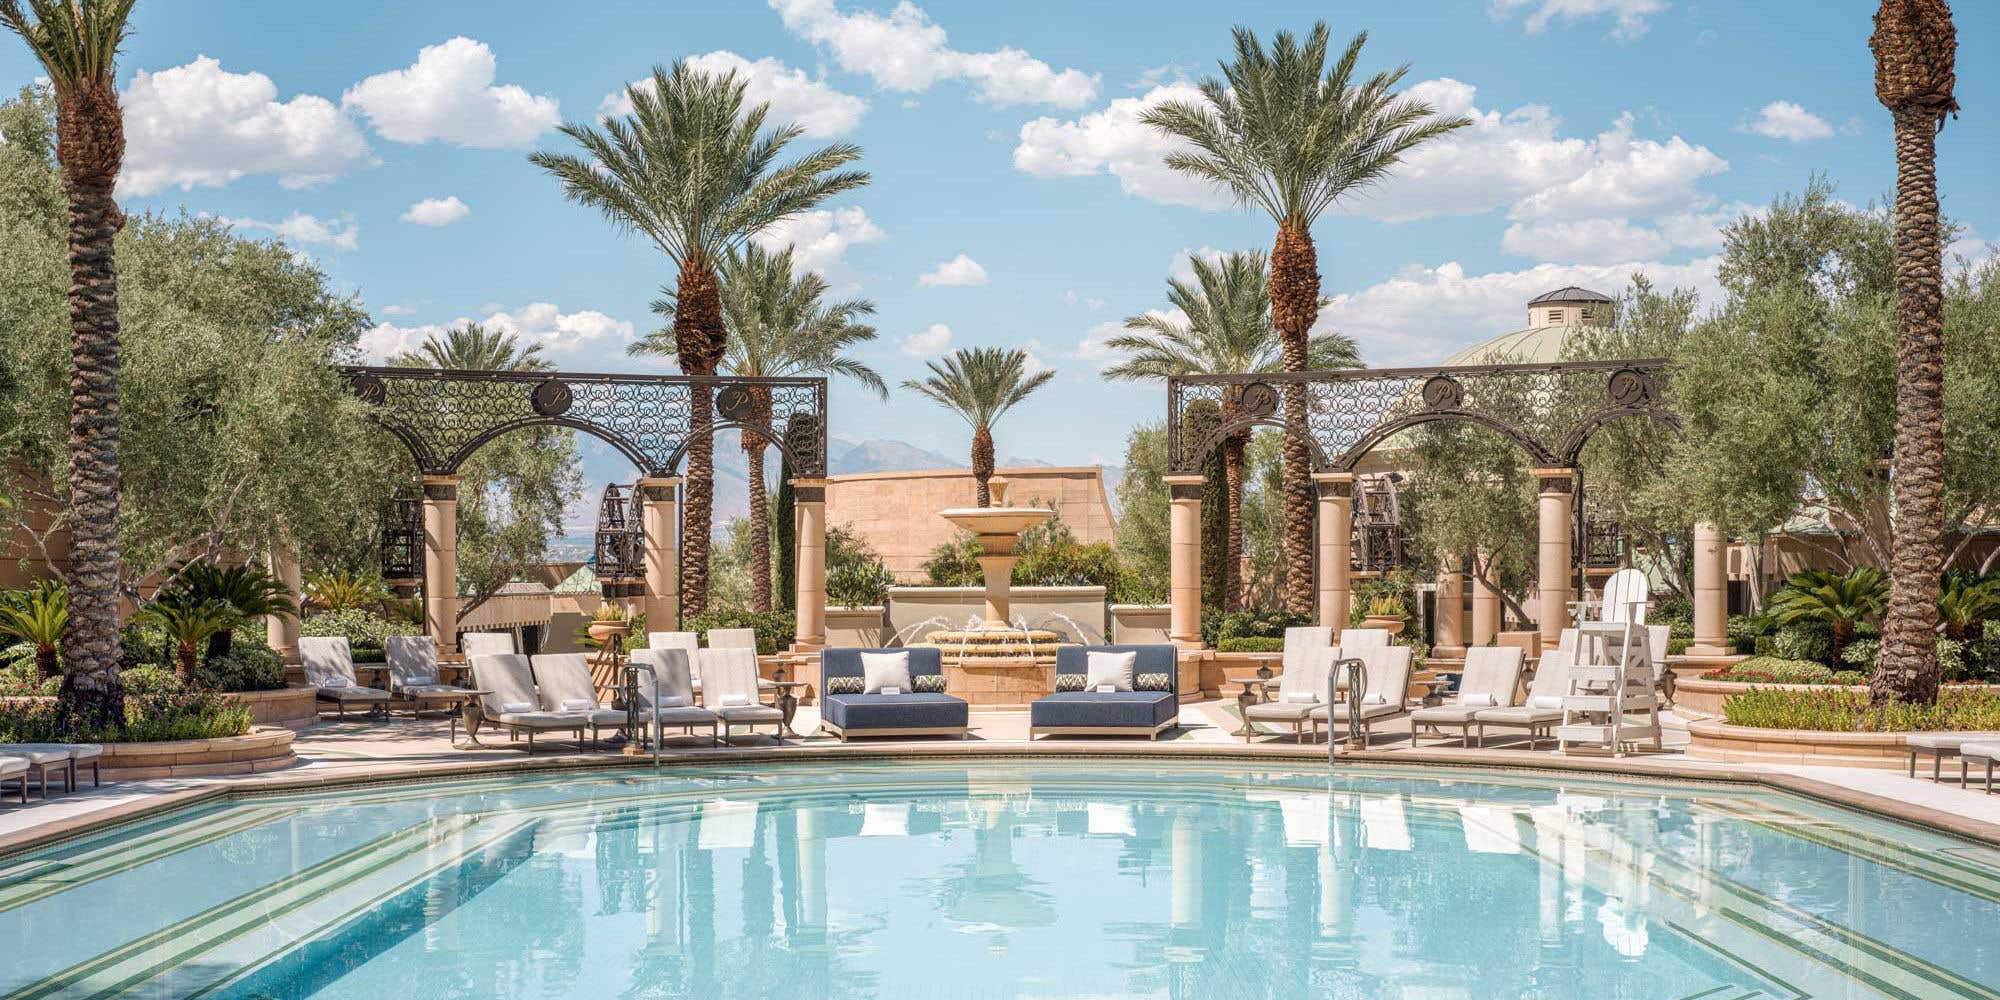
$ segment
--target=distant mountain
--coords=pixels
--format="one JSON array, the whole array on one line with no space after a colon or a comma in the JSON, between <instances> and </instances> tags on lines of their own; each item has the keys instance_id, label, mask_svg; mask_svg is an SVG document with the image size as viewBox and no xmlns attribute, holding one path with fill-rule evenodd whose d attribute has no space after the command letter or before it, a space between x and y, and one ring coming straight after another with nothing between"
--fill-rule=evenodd
<instances>
[{"instance_id":1,"label":"distant mountain","mask_svg":"<svg viewBox=\"0 0 2000 1000\"><path fill-rule=\"evenodd\" d=\"M883 439L859 442L843 450L837 447L829 449L834 452L829 468L833 474L960 468L967 464L961 459L954 459L902 441Z\"/></svg>"},{"instance_id":2,"label":"distant mountain","mask_svg":"<svg viewBox=\"0 0 2000 1000\"><path fill-rule=\"evenodd\" d=\"M1055 467L1055 464L1044 460L1015 457L1011 457L997 463L997 467L1004 468L1032 468Z\"/></svg>"}]
</instances>

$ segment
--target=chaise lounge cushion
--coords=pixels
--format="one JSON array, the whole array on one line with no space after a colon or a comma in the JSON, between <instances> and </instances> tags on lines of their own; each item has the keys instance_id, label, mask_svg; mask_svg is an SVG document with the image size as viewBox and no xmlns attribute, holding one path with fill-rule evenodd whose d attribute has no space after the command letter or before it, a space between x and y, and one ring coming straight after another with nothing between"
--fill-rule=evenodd
<instances>
[{"instance_id":1,"label":"chaise lounge cushion","mask_svg":"<svg viewBox=\"0 0 2000 1000\"><path fill-rule=\"evenodd\" d=\"M897 695L842 694L822 697L822 721L844 730L961 728L969 725L969 706L964 700L949 695L911 692Z\"/></svg>"},{"instance_id":2,"label":"chaise lounge cushion","mask_svg":"<svg viewBox=\"0 0 2000 1000\"><path fill-rule=\"evenodd\" d=\"M1172 692L1148 691L1129 691L1109 692L1080 691L1055 693L1038 699L1031 704L1031 726L1035 728L1081 728L1088 727L1152 729L1177 717L1178 697Z\"/></svg>"}]
</instances>

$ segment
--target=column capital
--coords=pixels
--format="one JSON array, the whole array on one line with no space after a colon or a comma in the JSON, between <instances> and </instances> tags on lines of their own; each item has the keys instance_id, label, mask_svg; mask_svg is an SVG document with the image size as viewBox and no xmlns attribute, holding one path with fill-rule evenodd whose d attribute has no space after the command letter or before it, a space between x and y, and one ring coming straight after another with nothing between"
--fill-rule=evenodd
<instances>
[{"instance_id":1,"label":"column capital","mask_svg":"<svg viewBox=\"0 0 2000 1000\"><path fill-rule=\"evenodd\" d=\"M794 490L794 503L825 503L825 491L830 481L826 478L799 477L788 481Z\"/></svg>"},{"instance_id":2,"label":"column capital","mask_svg":"<svg viewBox=\"0 0 2000 1000\"><path fill-rule=\"evenodd\" d=\"M1323 483L1352 483L1357 477L1353 472L1315 472L1310 474L1311 481Z\"/></svg>"},{"instance_id":3,"label":"column capital","mask_svg":"<svg viewBox=\"0 0 2000 1000\"><path fill-rule=\"evenodd\" d=\"M1560 493L1565 494L1573 493L1577 469L1570 467L1533 468L1532 473L1537 478L1538 492L1544 494Z\"/></svg>"},{"instance_id":4,"label":"column capital","mask_svg":"<svg viewBox=\"0 0 2000 1000\"><path fill-rule=\"evenodd\" d=\"M1170 487L1177 486L1200 486L1205 484L1207 477L1197 474L1177 474L1162 476L1162 482Z\"/></svg>"},{"instance_id":5,"label":"column capital","mask_svg":"<svg viewBox=\"0 0 2000 1000\"><path fill-rule=\"evenodd\" d=\"M425 501L456 501L461 477L454 475L423 475L421 479L422 496Z\"/></svg>"},{"instance_id":6,"label":"column capital","mask_svg":"<svg viewBox=\"0 0 2000 1000\"><path fill-rule=\"evenodd\" d=\"M669 502L676 499L678 487L684 482L683 477L641 477L637 482L637 489L642 499L651 502Z\"/></svg>"}]
</instances>

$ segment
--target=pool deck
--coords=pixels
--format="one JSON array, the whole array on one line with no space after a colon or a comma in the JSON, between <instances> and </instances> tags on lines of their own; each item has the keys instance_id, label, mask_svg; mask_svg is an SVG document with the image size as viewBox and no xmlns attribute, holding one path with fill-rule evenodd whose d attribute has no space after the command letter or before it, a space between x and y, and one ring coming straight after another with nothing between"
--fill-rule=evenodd
<instances>
[{"instance_id":1,"label":"pool deck","mask_svg":"<svg viewBox=\"0 0 2000 1000\"><path fill-rule=\"evenodd\" d=\"M237 791L323 787L408 778L643 764L649 757L626 757L613 750L580 751L568 740L543 739L532 758L503 734L485 733L484 749L454 748L444 718L331 719L297 734L298 765L251 775L118 782L0 807L0 854L65 839L105 824L122 822ZM1686 732L1669 724L1666 752L1613 757L1558 754L1549 749L1529 750L1520 735L1490 736L1486 748L1472 749L1428 736L1413 746L1407 719L1380 726L1370 750L1342 753L1342 760L1417 766L1424 764L1566 771L1593 775L1757 783L2000 845L2000 797L1894 771L1840 767L1706 762L1688 759L1676 749ZM1180 730L1158 741L1109 737L1029 740L1026 711L976 711L966 740L919 739L846 742L822 736L777 743L767 736L741 737L731 746L710 749L706 740L673 740L663 758L676 764L959 756L1223 758L1326 764L1326 744L1298 745L1287 736L1269 735L1248 743L1233 734L1238 725L1233 698L1182 704ZM793 727L805 734L816 730L819 716L811 706L801 706Z\"/></svg>"}]
</instances>

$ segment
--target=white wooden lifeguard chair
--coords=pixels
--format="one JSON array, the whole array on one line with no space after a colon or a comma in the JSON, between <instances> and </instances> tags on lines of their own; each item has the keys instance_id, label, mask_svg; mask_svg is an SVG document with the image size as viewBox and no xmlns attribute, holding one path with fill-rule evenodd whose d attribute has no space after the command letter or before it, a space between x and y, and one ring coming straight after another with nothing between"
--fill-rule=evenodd
<instances>
[{"instance_id":1,"label":"white wooden lifeguard chair","mask_svg":"<svg viewBox=\"0 0 2000 1000\"><path fill-rule=\"evenodd\" d=\"M1610 576L1597 602L1573 602L1579 646L1569 677L1569 691L1564 700L1564 721L1556 730L1560 752L1567 752L1575 745L1586 745L1619 755L1641 740L1650 739L1656 750L1663 748L1653 660L1645 621L1650 585L1644 572L1627 568ZM1633 724L1627 717L1642 713L1648 721Z\"/></svg>"}]
</instances>

